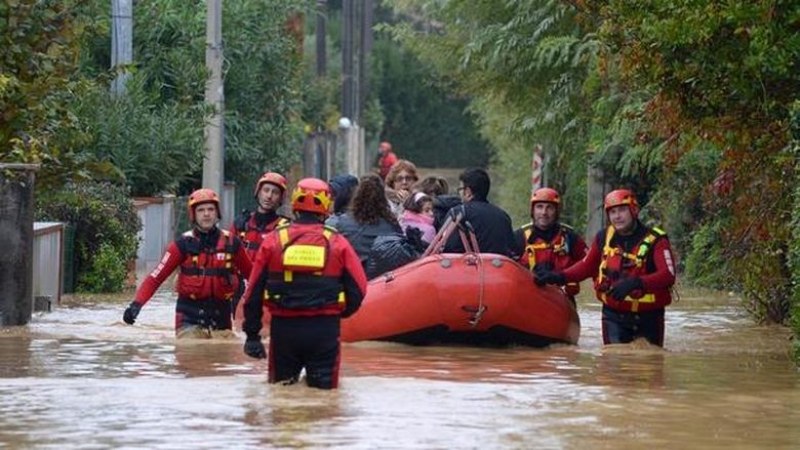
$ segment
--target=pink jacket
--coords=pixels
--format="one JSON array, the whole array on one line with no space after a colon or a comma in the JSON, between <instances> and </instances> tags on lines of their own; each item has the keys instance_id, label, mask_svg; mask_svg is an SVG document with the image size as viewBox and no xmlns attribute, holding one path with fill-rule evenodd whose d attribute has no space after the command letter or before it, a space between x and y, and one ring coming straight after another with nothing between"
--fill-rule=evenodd
<instances>
[{"instance_id":1,"label":"pink jacket","mask_svg":"<svg viewBox=\"0 0 800 450\"><path fill-rule=\"evenodd\" d=\"M436 231L433 224L434 218L431 216L413 212L405 209L399 221L404 233L408 227L418 228L422 233L422 238L425 242L430 243L436 235Z\"/></svg>"}]
</instances>

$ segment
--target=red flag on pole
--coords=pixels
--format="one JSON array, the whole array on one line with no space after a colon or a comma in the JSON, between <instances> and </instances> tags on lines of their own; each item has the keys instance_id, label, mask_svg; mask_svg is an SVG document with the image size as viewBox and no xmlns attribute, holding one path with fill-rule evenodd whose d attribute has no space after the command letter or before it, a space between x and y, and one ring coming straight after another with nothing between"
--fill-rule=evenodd
<instances>
[{"instance_id":1,"label":"red flag on pole","mask_svg":"<svg viewBox=\"0 0 800 450\"><path fill-rule=\"evenodd\" d=\"M534 146L532 153L531 176L531 193L542 186L543 153L541 145L538 144Z\"/></svg>"}]
</instances>

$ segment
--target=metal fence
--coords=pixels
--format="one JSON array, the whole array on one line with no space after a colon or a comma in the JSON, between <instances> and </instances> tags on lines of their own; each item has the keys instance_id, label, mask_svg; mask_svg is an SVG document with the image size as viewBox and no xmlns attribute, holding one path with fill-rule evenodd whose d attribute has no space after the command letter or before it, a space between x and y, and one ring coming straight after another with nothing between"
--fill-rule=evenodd
<instances>
[{"instance_id":1,"label":"metal fence","mask_svg":"<svg viewBox=\"0 0 800 450\"><path fill-rule=\"evenodd\" d=\"M34 222L34 234L32 268L33 273L32 282L32 293L34 301L34 310L49 308L49 304L59 304L63 293L65 236L65 224L60 222ZM37 298L44 304L38 305L36 302Z\"/></svg>"}]
</instances>

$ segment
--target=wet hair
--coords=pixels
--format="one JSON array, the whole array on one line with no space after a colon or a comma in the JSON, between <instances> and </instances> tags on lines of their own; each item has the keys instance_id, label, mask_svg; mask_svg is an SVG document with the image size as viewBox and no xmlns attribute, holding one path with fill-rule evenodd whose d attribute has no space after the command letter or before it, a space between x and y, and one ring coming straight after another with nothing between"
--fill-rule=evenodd
<instances>
[{"instance_id":1,"label":"wet hair","mask_svg":"<svg viewBox=\"0 0 800 450\"><path fill-rule=\"evenodd\" d=\"M414 185L414 190L423 192L432 197L449 194L449 185L447 181L444 177L431 175L424 178Z\"/></svg>"},{"instance_id":2,"label":"wet hair","mask_svg":"<svg viewBox=\"0 0 800 450\"><path fill-rule=\"evenodd\" d=\"M423 205L427 202L433 203L433 198L425 193L417 191L415 192L406 199L403 204L403 209L411 211L415 213L422 213Z\"/></svg>"},{"instance_id":3,"label":"wet hair","mask_svg":"<svg viewBox=\"0 0 800 450\"><path fill-rule=\"evenodd\" d=\"M391 223L397 223L397 219L390 209L386 195L384 183L378 175L370 174L361 177L350 204L349 209L356 221L361 224L377 224L381 218L386 220Z\"/></svg>"},{"instance_id":4,"label":"wet hair","mask_svg":"<svg viewBox=\"0 0 800 450\"><path fill-rule=\"evenodd\" d=\"M396 179L400 172L405 171L409 173L413 177L415 182L419 179L416 166L411 162L404 159L399 159L396 163L392 165L386 177L386 185L393 189L395 188L394 184L395 184Z\"/></svg>"},{"instance_id":5,"label":"wet hair","mask_svg":"<svg viewBox=\"0 0 800 450\"><path fill-rule=\"evenodd\" d=\"M469 187L475 199L482 201L486 201L490 188L490 179L488 174L484 169L478 168L468 168L459 175L459 179L464 187Z\"/></svg>"}]
</instances>

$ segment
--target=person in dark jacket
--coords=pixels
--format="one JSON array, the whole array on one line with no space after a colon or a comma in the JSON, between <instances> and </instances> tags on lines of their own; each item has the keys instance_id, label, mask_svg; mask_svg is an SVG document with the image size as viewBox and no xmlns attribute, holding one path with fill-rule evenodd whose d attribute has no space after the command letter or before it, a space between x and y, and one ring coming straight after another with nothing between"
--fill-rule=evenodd
<instances>
[{"instance_id":1,"label":"person in dark jacket","mask_svg":"<svg viewBox=\"0 0 800 450\"><path fill-rule=\"evenodd\" d=\"M369 256L375 239L380 236L393 235L402 235L402 230L397 219L391 211L385 193L385 188L380 178L376 175L369 174L361 177L348 210L339 219L335 228L346 237L357 253L364 269L366 270Z\"/></svg>"},{"instance_id":2,"label":"person in dark jacket","mask_svg":"<svg viewBox=\"0 0 800 450\"><path fill-rule=\"evenodd\" d=\"M329 216L325 223L329 226L335 227L341 215L345 213L352 198L359 181L357 177L349 174L338 175L329 180L329 185L331 189L334 200L333 214Z\"/></svg>"},{"instance_id":3,"label":"person in dark jacket","mask_svg":"<svg viewBox=\"0 0 800 450\"><path fill-rule=\"evenodd\" d=\"M494 253L504 255L516 260L516 246L510 217L504 210L488 202L487 198L490 188L490 179L488 173L480 168L469 168L459 175L459 186L458 191L464 204L452 208L448 213L448 217L454 219L460 215L462 225L474 231L480 253ZM447 253L463 253L465 250L458 232L453 232L445 244L443 251Z\"/></svg>"},{"instance_id":4,"label":"person in dark jacket","mask_svg":"<svg viewBox=\"0 0 800 450\"><path fill-rule=\"evenodd\" d=\"M290 384L298 381L302 370L306 369L306 382L309 386L324 389L338 388L340 357L340 320L356 313L366 292L366 277L357 256L348 241L334 229L323 224L333 203L327 182L313 178L307 178L299 181L292 195L292 208L296 217L292 223L279 226L276 231L267 236L258 251L245 296L243 329L247 336L244 346L244 353L253 358L266 358L266 352L260 336L263 312L262 303L266 302L270 315L270 346L268 370L269 382Z\"/></svg>"}]
</instances>

